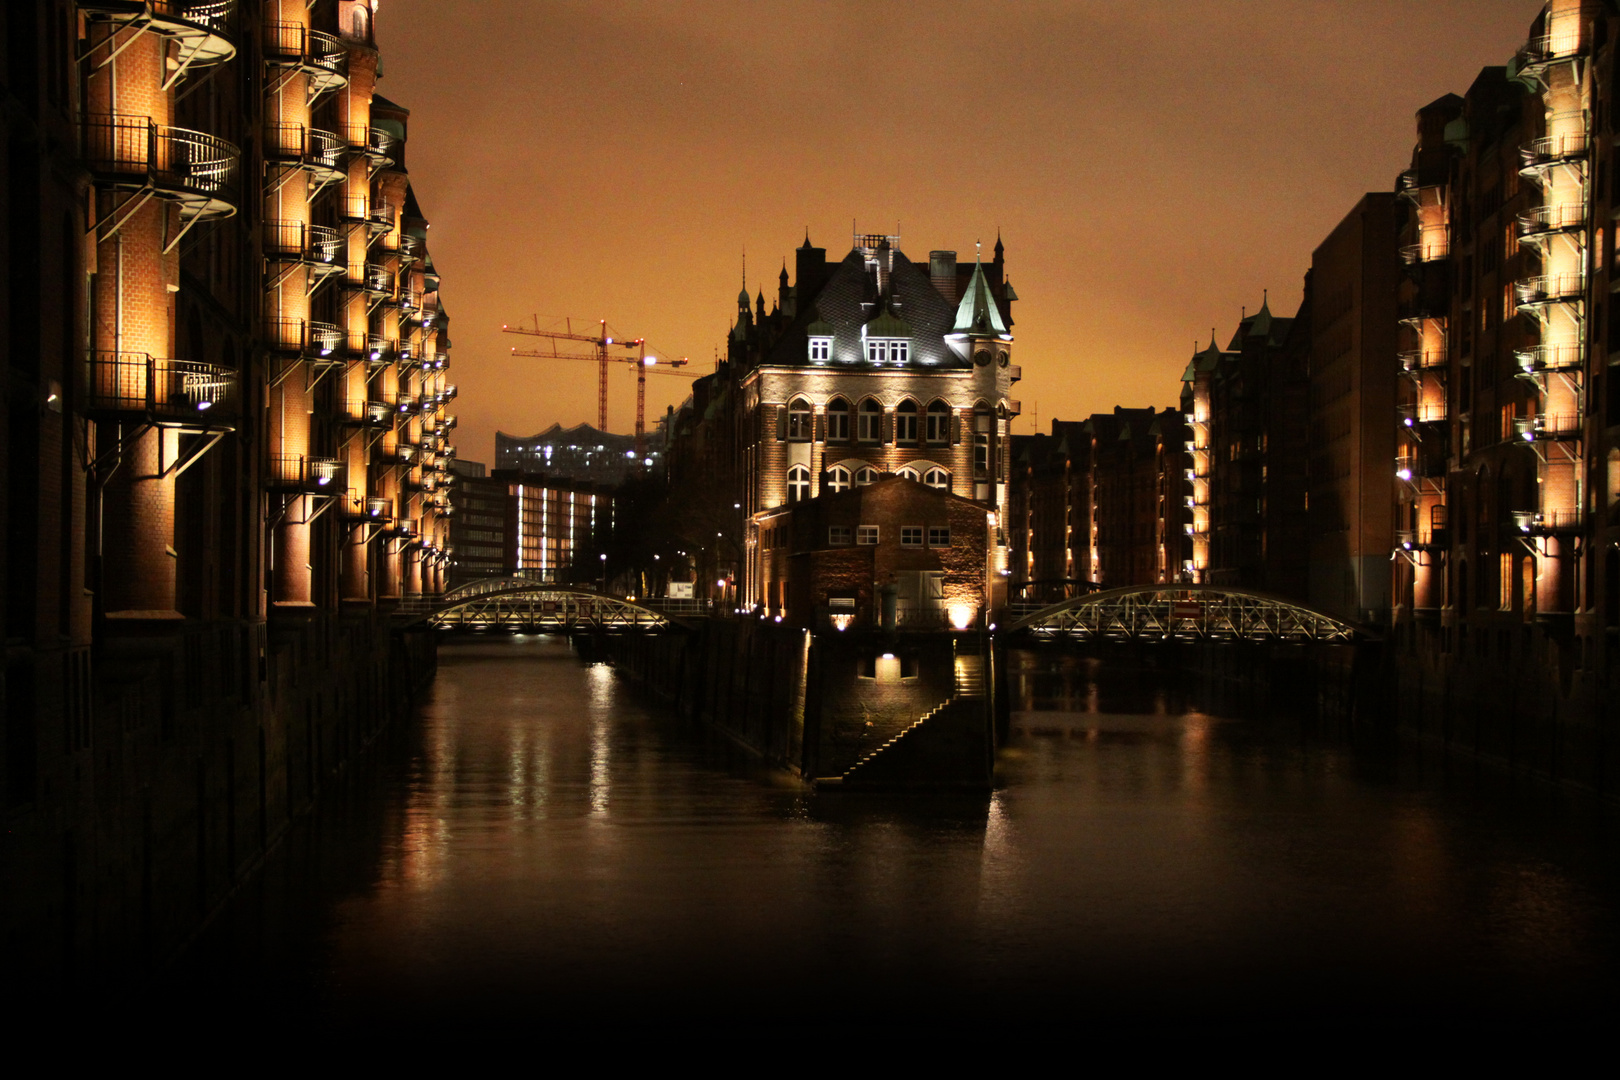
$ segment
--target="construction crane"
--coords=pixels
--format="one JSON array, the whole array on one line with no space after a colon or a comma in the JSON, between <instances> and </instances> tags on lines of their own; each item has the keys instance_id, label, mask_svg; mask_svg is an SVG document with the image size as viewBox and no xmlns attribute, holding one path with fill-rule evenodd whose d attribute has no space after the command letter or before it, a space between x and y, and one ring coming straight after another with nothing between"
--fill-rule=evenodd
<instances>
[{"instance_id":1,"label":"construction crane","mask_svg":"<svg viewBox=\"0 0 1620 1080\"><path fill-rule=\"evenodd\" d=\"M645 338L617 339L609 335L606 320L599 320L597 335L574 333L570 320L565 319L563 331L540 329L538 316L534 316L534 328L504 324L502 331L540 338L550 342L550 349L512 350L511 355L549 359L575 359L595 361L599 366L598 391L598 430L607 431L607 391L609 363L623 363L635 365L637 380L637 396L635 422L636 455L638 462L645 459L645 379L648 372L692 378L692 374L671 370L687 365L687 359L647 357ZM571 341L584 342L594 346L592 352L568 351L558 343ZM633 351L634 355L617 356L608 351L615 348Z\"/></svg>"}]
</instances>

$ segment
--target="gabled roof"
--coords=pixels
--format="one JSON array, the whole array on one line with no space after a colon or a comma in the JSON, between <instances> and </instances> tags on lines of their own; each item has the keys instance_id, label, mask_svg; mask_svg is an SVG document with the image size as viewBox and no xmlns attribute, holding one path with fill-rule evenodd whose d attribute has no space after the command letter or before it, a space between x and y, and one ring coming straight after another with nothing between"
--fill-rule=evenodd
<instances>
[{"instance_id":1,"label":"gabled roof","mask_svg":"<svg viewBox=\"0 0 1620 1080\"><path fill-rule=\"evenodd\" d=\"M958 333L995 334L1007 334L1007 329L986 280L981 261L976 259L975 269L957 309L953 330Z\"/></svg>"}]
</instances>

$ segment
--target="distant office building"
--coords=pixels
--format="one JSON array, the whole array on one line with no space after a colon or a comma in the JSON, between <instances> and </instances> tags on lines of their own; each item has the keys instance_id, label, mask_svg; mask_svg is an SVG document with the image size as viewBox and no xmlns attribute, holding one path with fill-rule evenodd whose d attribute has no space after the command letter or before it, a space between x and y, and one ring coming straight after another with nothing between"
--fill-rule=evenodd
<instances>
[{"instance_id":1,"label":"distant office building","mask_svg":"<svg viewBox=\"0 0 1620 1080\"><path fill-rule=\"evenodd\" d=\"M487 476L463 476L452 492L452 532L461 542L453 569L452 584L458 586L482 577L523 575L547 583L594 579L594 567L575 573L576 554L594 547L613 526L613 497L606 487L513 470L498 469Z\"/></svg>"},{"instance_id":2,"label":"distant office building","mask_svg":"<svg viewBox=\"0 0 1620 1080\"><path fill-rule=\"evenodd\" d=\"M585 482L614 488L639 471L654 472L661 469L664 455L662 434L658 426L649 432L646 454L638 464L634 436L612 434L583 423L570 428L555 424L539 434L523 437L496 432L496 469L517 471Z\"/></svg>"},{"instance_id":3,"label":"distant office building","mask_svg":"<svg viewBox=\"0 0 1620 1080\"><path fill-rule=\"evenodd\" d=\"M461 477L472 478L483 478L488 474L484 463L458 459L452 462L452 472Z\"/></svg>"}]
</instances>

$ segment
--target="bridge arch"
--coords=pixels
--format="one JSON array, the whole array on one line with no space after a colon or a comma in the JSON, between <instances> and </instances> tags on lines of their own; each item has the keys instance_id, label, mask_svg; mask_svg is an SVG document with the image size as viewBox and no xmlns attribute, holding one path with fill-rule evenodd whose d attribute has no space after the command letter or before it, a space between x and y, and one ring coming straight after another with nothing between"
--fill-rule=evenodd
<instances>
[{"instance_id":1,"label":"bridge arch","mask_svg":"<svg viewBox=\"0 0 1620 1080\"><path fill-rule=\"evenodd\" d=\"M670 627L672 620L665 614L643 604L576 586L539 582L531 579L517 577L484 579L450 590L438 601L422 609L403 613L410 621L445 629L506 630L516 632L565 631L575 629L658 629Z\"/></svg>"},{"instance_id":2,"label":"bridge arch","mask_svg":"<svg viewBox=\"0 0 1620 1080\"><path fill-rule=\"evenodd\" d=\"M1020 617L1006 626L1006 631L1026 631L1039 638L1087 640L1122 640L1309 641L1352 644L1375 636L1366 628L1340 620L1285 598L1251 590L1223 586L1166 584L1131 586L1103 590L1066 600Z\"/></svg>"}]
</instances>

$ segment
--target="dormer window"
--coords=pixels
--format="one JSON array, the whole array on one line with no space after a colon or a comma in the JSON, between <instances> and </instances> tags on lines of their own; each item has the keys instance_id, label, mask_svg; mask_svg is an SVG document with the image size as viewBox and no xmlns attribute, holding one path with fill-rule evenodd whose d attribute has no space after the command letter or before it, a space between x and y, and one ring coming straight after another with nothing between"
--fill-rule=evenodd
<instances>
[{"instance_id":1,"label":"dormer window","mask_svg":"<svg viewBox=\"0 0 1620 1080\"><path fill-rule=\"evenodd\" d=\"M874 364L892 363L897 364L906 364L909 359L909 339L897 338L869 337L866 342L868 362Z\"/></svg>"},{"instance_id":2,"label":"dormer window","mask_svg":"<svg viewBox=\"0 0 1620 1080\"><path fill-rule=\"evenodd\" d=\"M810 361L814 363L825 363L830 361L832 340L831 336L814 336L809 339L808 354Z\"/></svg>"}]
</instances>

